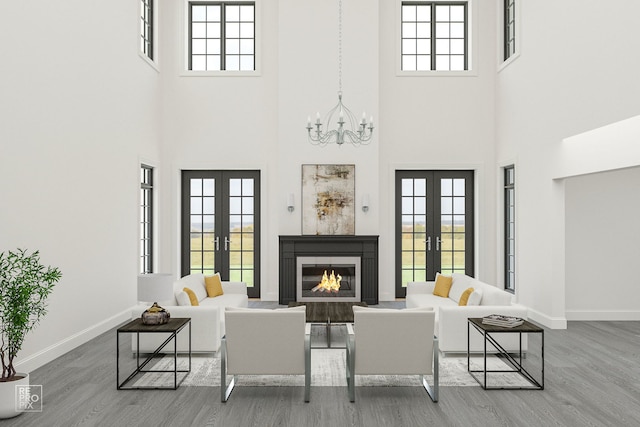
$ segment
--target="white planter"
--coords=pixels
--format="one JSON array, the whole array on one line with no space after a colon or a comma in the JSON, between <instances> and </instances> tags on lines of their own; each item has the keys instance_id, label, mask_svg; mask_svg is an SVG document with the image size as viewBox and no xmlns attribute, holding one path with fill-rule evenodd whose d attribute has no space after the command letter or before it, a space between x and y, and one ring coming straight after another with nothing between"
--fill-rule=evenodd
<instances>
[{"instance_id":1,"label":"white planter","mask_svg":"<svg viewBox=\"0 0 640 427\"><path fill-rule=\"evenodd\" d=\"M18 376L24 376L24 378L16 381L0 382L0 419L11 418L21 414L25 409L16 410L16 386L29 386L29 374L17 373Z\"/></svg>"}]
</instances>

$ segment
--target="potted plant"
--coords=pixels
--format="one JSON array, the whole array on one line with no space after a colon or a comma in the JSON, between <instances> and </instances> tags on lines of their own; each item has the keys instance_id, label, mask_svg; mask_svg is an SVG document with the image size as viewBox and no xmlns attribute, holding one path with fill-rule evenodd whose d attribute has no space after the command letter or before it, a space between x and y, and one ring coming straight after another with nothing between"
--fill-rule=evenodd
<instances>
[{"instance_id":1,"label":"potted plant","mask_svg":"<svg viewBox=\"0 0 640 427\"><path fill-rule=\"evenodd\" d=\"M26 250L19 249L15 251L0 252L0 356L2 364L2 375L0 379L0 418L8 418L18 415L23 412L15 406L15 395L16 385L29 385L28 374L15 372L14 359L21 348L26 334L35 327L46 313L46 299L62 276L60 269L42 265L39 258L39 251L28 254Z\"/></svg>"}]
</instances>

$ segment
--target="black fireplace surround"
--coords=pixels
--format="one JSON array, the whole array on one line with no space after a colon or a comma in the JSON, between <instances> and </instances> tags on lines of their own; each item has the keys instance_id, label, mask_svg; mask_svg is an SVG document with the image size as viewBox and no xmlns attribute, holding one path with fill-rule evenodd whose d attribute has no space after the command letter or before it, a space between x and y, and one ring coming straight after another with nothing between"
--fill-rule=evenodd
<instances>
[{"instance_id":1,"label":"black fireplace surround","mask_svg":"<svg viewBox=\"0 0 640 427\"><path fill-rule=\"evenodd\" d=\"M279 304L287 304L296 300L297 257L332 256L348 256L361 258L361 300L369 305L378 304L378 236L329 235L325 236L306 235L304 236L279 236Z\"/></svg>"}]
</instances>

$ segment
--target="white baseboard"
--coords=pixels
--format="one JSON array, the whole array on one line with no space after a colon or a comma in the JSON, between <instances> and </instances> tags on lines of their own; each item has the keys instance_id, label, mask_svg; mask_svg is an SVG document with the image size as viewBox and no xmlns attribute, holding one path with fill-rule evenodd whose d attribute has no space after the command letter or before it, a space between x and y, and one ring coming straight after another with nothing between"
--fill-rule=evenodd
<instances>
[{"instance_id":1,"label":"white baseboard","mask_svg":"<svg viewBox=\"0 0 640 427\"><path fill-rule=\"evenodd\" d=\"M16 363L16 370L22 372L30 372L50 362L107 331L119 325L125 321L131 319L131 308L128 309L109 318L101 322L83 330L36 353L23 359Z\"/></svg>"},{"instance_id":2,"label":"white baseboard","mask_svg":"<svg viewBox=\"0 0 640 427\"><path fill-rule=\"evenodd\" d=\"M260 300L263 301L279 301L278 294L279 293L273 292L269 292L265 293L261 293Z\"/></svg>"},{"instance_id":3,"label":"white baseboard","mask_svg":"<svg viewBox=\"0 0 640 427\"><path fill-rule=\"evenodd\" d=\"M564 317L551 317L545 314L529 308L528 316L529 320L532 320L542 325L551 329L567 329L567 319Z\"/></svg>"},{"instance_id":4,"label":"white baseboard","mask_svg":"<svg viewBox=\"0 0 640 427\"><path fill-rule=\"evenodd\" d=\"M628 310L566 310L566 316L568 320L577 321L640 321L640 311Z\"/></svg>"},{"instance_id":5,"label":"white baseboard","mask_svg":"<svg viewBox=\"0 0 640 427\"><path fill-rule=\"evenodd\" d=\"M379 296L379 300L382 301L394 301L396 300L395 293L387 292L380 292Z\"/></svg>"}]
</instances>

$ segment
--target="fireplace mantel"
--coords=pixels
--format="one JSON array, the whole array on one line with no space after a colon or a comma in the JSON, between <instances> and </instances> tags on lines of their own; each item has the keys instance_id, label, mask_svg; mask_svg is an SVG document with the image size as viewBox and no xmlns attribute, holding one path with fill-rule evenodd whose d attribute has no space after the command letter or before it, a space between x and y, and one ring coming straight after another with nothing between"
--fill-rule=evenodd
<instances>
[{"instance_id":1,"label":"fireplace mantel","mask_svg":"<svg viewBox=\"0 0 640 427\"><path fill-rule=\"evenodd\" d=\"M357 256L361 258L361 299L369 305L378 304L378 236L331 235L321 236L310 235L298 236L279 236L279 304L286 304L296 301L296 273L298 256Z\"/></svg>"}]
</instances>

